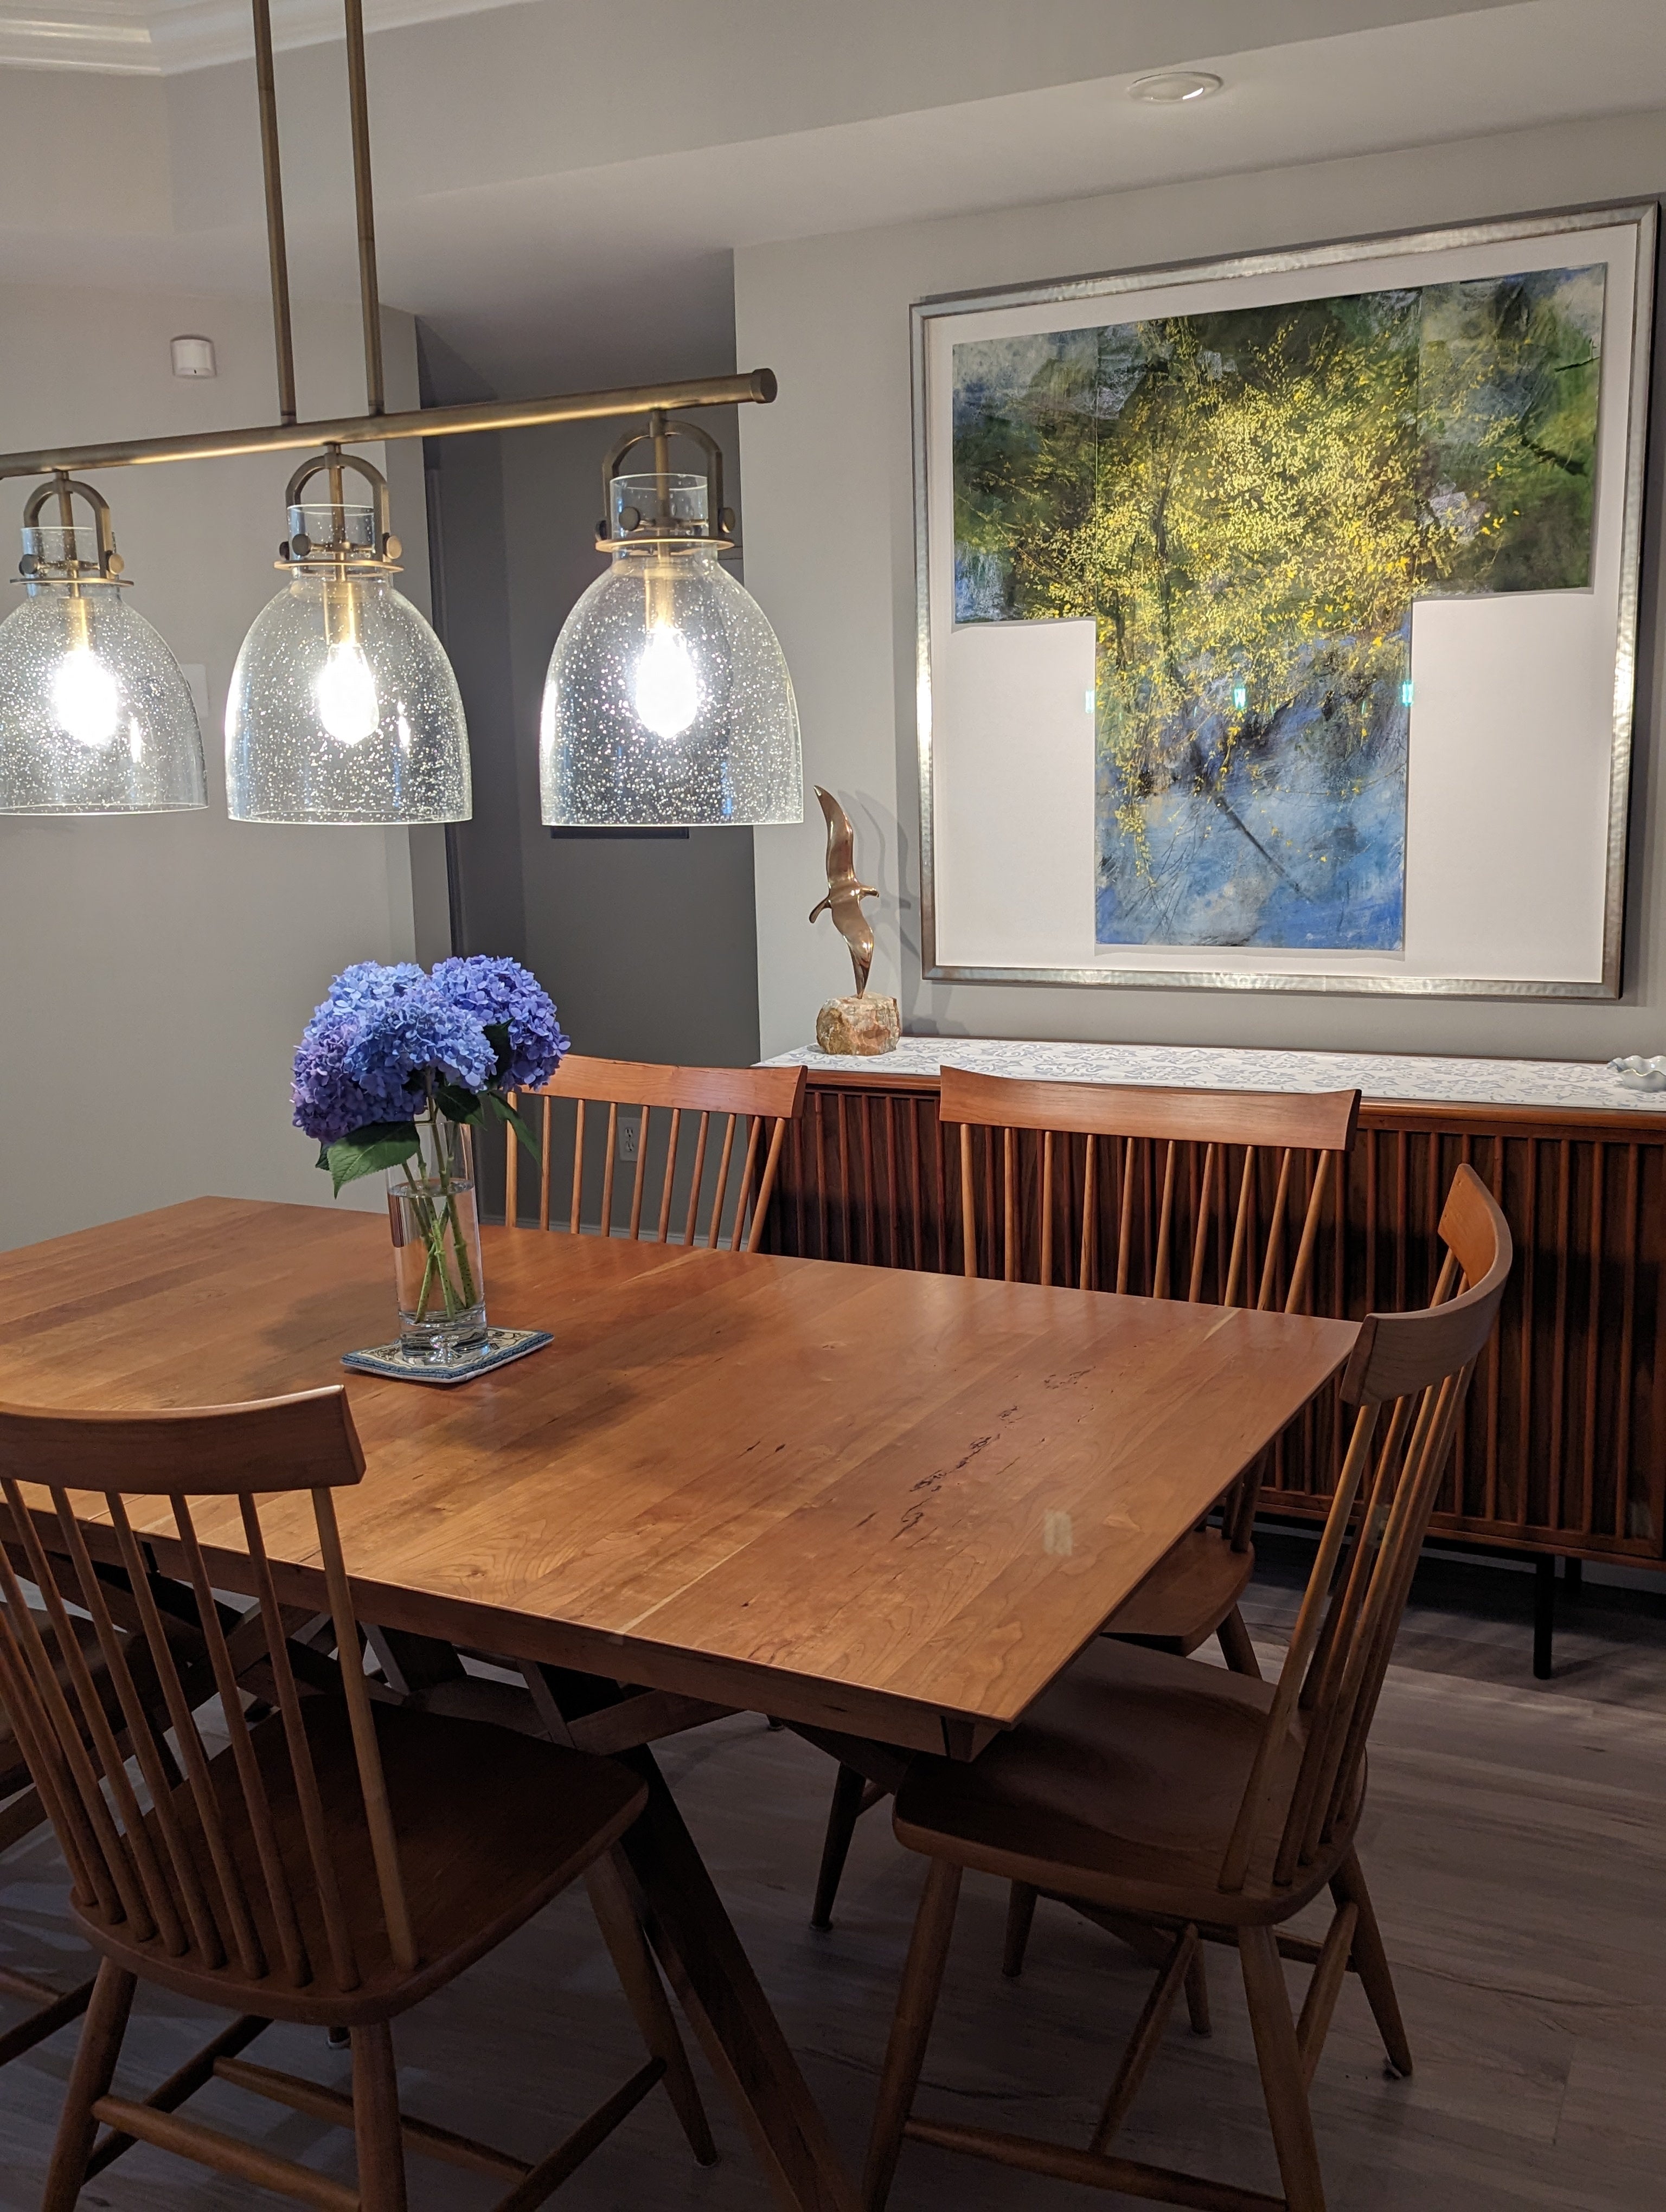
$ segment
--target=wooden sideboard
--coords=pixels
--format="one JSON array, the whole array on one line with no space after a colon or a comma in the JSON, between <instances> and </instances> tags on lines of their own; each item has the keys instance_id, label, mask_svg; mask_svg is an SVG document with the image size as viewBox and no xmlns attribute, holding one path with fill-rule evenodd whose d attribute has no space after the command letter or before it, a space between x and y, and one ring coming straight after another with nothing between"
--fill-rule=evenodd
<instances>
[{"instance_id":1,"label":"wooden sideboard","mask_svg":"<svg viewBox=\"0 0 1666 2212\"><path fill-rule=\"evenodd\" d=\"M1498 1195L1517 1237L1517 1262L1497 1332L1474 1380L1434 1527L1448 1534L1537 1553L1651 1565L1666 1559L1666 1115L1511 1106L1366 1101L1345 1183L1329 1192L1311 1310L1348 1317L1425 1302L1438 1264L1435 1231L1443 1194L1458 1163L1470 1162ZM869 1066L858 1072L811 1067L804 1120L791 1129L764 1244L772 1250L892 1267L958 1271L962 1260L958 1129L939 1127L937 1079ZM1334 1388L1280 1438L1263 1500L1272 1513L1321 1515L1343 1417ZM979 1168L979 1245L988 1273L1001 1271L994 1181ZM1022 1276L1039 1280L1039 1228L1032 1173L1022 1228ZM1116 1250L1116 1177L1102 1176L1101 1249ZM1150 1176L1140 1176L1135 1237L1146 1237L1152 1206ZM1080 1190L1079 1148L1069 1168ZM1073 1253L1060 1279L1076 1279Z\"/></svg>"}]
</instances>

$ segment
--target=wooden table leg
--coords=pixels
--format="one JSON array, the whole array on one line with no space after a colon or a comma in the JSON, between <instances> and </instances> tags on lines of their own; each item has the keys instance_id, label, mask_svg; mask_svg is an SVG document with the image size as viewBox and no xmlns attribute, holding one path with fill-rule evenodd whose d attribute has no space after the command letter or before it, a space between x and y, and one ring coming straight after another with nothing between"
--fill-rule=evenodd
<instances>
[{"instance_id":1,"label":"wooden table leg","mask_svg":"<svg viewBox=\"0 0 1666 2212\"><path fill-rule=\"evenodd\" d=\"M648 1784L649 1803L613 1854L653 1948L715 2073L728 2092L778 2202L789 2212L859 2212L855 2189L678 1808L648 1747L614 1753ZM567 1725L608 1711L625 1698L617 1684L547 1664L526 1663L544 1723L572 1741Z\"/></svg>"},{"instance_id":2,"label":"wooden table leg","mask_svg":"<svg viewBox=\"0 0 1666 2212\"><path fill-rule=\"evenodd\" d=\"M616 1853L636 1896L651 1942L710 2063L729 2092L779 2202L796 2212L856 2212L857 2198L829 2132L678 1809L650 1753L643 1748L623 1756L650 1787L648 1808L622 1840Z\"/></svg>"}]
</instances>

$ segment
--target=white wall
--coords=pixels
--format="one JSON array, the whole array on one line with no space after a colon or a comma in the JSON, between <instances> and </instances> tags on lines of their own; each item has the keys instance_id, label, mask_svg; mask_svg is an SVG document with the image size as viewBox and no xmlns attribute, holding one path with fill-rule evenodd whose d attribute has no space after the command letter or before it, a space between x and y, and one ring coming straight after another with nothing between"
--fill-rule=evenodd
<instances>
[{"instance_id":1,"label":"white wall","mask_svg":"<svg viewBox=\"0 0 1666 2212\"><path fill-rule=\"evenodd\" d=\"M137 609L159 629L181 663L205 668L210 713L204 724L210 803L206 814L91 821L0 818L0 1114L8 1159L0 1192L0 1246L12 1246L205 1193L329 1203L312 1145L290 1126L288 1087L295 1040L333 973L352 959L413 957L411 834L366 829L294 829L230 823L226 817L221 725L233 662L247 624L283 580L271 565L284 529L283 492L295 454L110 471L95 478L109 500ZM260 301L17 287L0 288L0 449L263 422L276 416L267 307ZM359 409L363 390L357 309L299 307L296 333L308 410ZM390 447L397 526L410 553L404 586L423 604L428 592L419 447ZM211 335L218 352L218 378L196 384L172 377L167 341L182 331ZM388 318L392 404L416 404L412 325ZM13 546L27 483L0 485L0 544ZM15 550L0 553L0 574L15 569Z\"/></svg>"},{"instance_id":2,"label":"white wall","mask_svg":"<svg viewBox=\"0 0 1666 2212\"><path fill-rule=\"evenodd\" d=\"M803 721L807 780L838 792L857 826L860 871L881 888L873 988L899 993L906 1025L926 1033L1490 1054L1591 1059L1666 1048L1666 959L1657 944L1666 900L1666 853L1656 760L1659 697L1658 559L1645 564L1645 644L1634 773L1625 999L1618 1004L1353 999L1183 991L926 984L919 963L909 311L912 301L938 294L1666 192L1666 116L1647 115L1535 129L1395 153L742 250L736 253L737 358L773 367L781 388L775 406L741 410L748 501L747 582L777 628L793 674ZM818 1004L850 983L843 944L824 921L812 932L802 919L822 887L824 831L813 802L804 828L760 830L755 838L761 1029L765 1054L810 1041ZM1651 511L1658 529L1662 438L1655 435Z\"/></svg>"}]
</instances>

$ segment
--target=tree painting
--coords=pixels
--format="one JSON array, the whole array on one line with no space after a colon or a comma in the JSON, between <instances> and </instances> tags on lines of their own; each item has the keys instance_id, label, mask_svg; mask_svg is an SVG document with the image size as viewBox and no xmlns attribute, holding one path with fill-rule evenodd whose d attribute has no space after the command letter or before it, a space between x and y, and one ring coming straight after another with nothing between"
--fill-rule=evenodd
<instances>
[{"instance_id":1,"label":"tree painting","mask_svg":"<svg viewBox=\"0 0 1666 2212\"><path fill-rule=\"evenodd\" d=\"M1589 586L1604 270L1598 265L962 344L954 349L955 616L961 624L1086 617L1096 623L1097 940L1101 943L1395 951L1403 942L1408 757L1416 717L1409 670L1412 609L1417 598L1584 588Z\"/></svg>"}]
</instances>

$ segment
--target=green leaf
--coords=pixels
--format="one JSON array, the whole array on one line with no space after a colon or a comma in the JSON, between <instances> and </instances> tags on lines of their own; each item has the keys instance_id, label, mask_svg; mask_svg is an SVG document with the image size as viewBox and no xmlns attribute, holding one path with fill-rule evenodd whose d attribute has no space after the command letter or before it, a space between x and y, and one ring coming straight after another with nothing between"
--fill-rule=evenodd
<instances>
[{"instance_id":1,"label":"green leaf","mask_svg":"<svg viewBox=\"0 0 1666 2212\"><path fill-rule=\"evenodd\" d=\"M327 1171L329 1168L329 1145L320 1141L315 1166L319 1170Z\"/></svg>"},{"instance_id":2,"label":"green leaf","mask_svg":"<svg viewBox=\"0 0 1666 2212\"><path fill-rule=\"evenodd\" d=\"M368 1124L328 1147L326 1155L336 1196L348 1182L379 1170L396 1166L420 1151L420 1140L414 1121Z\"/></svg>"},{"instance_id":3,"label":"green leaf","mask_svg":"<svg viewBox=\"0 0 1666 2212\"><path fill-rule=\"evenodd\" d=\"M484 1115L479 1094L459 1085L443 1083L436 1085L434 1095L435 1103L441 1113L454 1122L477 1124L483 1123Z\"/></svg>"},{"instance_id":4,"label":"green leaf","mask_svg":"<svg viewBox=\"0 0 1666 2212\"><path fill-rule=\"evenodd\" d=\"M496 1055L495 1080L502 1080L508 1072L511 1057L511 1038L509 1024L495 1023L483 1025L483 1033Z\"/></svg>"},{"instance_id":5,"label":"green leaf","mask_svg":"<svg viewBox=\"0 0 1666 2212\"><path fill-rule=\"evenodd\" d=\"M535 1163L542 1158L539 1142L528 1121L508 1100L496 1091L488 1091L484 1098L502 1120L513 1127L518 1139Z\"/></svg>"}]
</instances>

